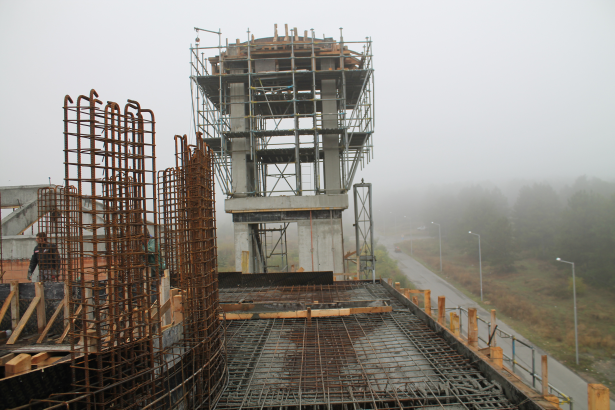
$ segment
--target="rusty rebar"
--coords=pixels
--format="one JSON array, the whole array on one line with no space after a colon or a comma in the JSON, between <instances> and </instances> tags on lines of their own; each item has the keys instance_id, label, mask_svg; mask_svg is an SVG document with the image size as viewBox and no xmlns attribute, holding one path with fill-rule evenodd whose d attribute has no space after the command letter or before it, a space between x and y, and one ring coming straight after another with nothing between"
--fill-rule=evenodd
<instances>
[{"instance_id":1,"label":"rusty rebar","mask_svg":"<svg viewBox=\"0 0 615 410\"><path fill-rule=\"evenodd\" d=\"M154 312L159 306L159 281L157 213L155 178L155 119L152 112L141 108L138 102L129 100L122 109L116 102L108 102L103 108L95 89L88 96L80 95L75 105L67 95L64 107L65 135L65 195L76 205L67 209L66 269L71 291L69 309L71 316L70 338L73 388L84 393L86 408L140 408L158 387L153 376L155 368L161 365L161 352L153 347L162 345L160 320ZM74 191L68 189L73 184Z\"/></svg>"}]
</instances>

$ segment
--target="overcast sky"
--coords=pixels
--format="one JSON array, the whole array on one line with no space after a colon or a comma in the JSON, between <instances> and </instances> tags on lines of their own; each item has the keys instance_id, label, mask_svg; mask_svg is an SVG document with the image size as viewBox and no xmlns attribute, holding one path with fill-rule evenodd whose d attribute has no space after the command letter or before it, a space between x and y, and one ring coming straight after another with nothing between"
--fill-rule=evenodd
<instances>
[{"instance_id":1,"label":"overcast sky","mask_svg":"<svg viewBox=\"0 0 615 410\"><path fill-rule=\"evenodd\" d=\"M63 139L62 104L65 93L75 97L95 88L103 101L134 99L157 114L158 169L173 165L172 135L191 132L189 47L195 38L194 26L222 31L224 38L246 40L248 27L256 37L272 36L274 22L303 30L314 28L317 34L339 38L339 27L343 27L345 40L361 40L370 35L374 41L376 96L375 160L356 176L371 182L382 192L425 184L525 178L575 177L584 174L611 180L615 179L615 1L570 1L356 1L161 1L0 1L0 185L32 184L63 183ZM218 40L201 33L202 44Z\"/></svg>"}]
</instances>

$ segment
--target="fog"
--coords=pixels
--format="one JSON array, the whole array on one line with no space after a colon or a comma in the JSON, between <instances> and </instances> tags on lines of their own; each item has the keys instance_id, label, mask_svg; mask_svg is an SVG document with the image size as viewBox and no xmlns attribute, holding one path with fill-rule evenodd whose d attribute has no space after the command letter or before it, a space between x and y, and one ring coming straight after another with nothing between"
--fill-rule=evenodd
<instances>
[{"instance_id":1,"label":"fog","mask_svg":"<svg viewBox=\"0 0 615 410\"><path fill-rule=\"evenodd\" d=\"M419 196L428 191L477 184L496 186L512 201L523 184L551 180L560 189L582 174L611 181L615 178L612 156L615 144L615 3L608 1L492 1L268 2L164 2L0 1L0 185L62 183L63 173L62 103L65 93L75 97L95 87L103 101L134 99L157 114L158 169L173 165L173 134L193 134L189 74L189 47L195 37L194 27L223 31L223 38L246 40L248 28L256 37L272 36L274 22L337 38L341 26L346 40L373 38L376 87L376 126L373 161L356 175L355 183L362 178L374 184L374 203L380 213L417 214ZM219 225L229 224L228 216L218 211ZM345 221L352 219L351 211L345 213ZM217 43L215 36L205 41Z\"/></svg>"}]
</instances>

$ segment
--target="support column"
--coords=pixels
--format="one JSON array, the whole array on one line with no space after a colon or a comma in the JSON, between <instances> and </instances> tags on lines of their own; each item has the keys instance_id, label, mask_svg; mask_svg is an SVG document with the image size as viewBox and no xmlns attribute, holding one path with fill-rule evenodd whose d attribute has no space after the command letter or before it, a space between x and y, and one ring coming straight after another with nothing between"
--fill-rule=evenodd
<instances>
[{"instance_id":1,"label":"support column","mask_svg":"<svg viewBox=\"0 0 615 410\"><path fill-rule=\"evenodd\" d=\"M324 157L324 184L327 194L339 194L341 191L333 191L330 189L341 188L340 167L339 144L340 135L335 134L322 134ZM337 87L335 79L324 79L321 81L322 113L322 129L338 129ZM335 70L335 59L323 59L321 62L321 70Z\"/></svg>"},{"instance_id":2,"label":"support column","mask_svg":"<svg viewBox=\"0 0 615 410\"><path fill-rule=\"evenodd\" d=\"M312 220L310 225L310 220L299 221L298 226L299 248L299 265L307 271L333 271L333 273L343 273L343 260L341 219L326 220L320 219L318 220Z\"/></svg>"},{"instance_id":3,"label":"support column","mask_svg":"<svg viewBox=\"0 0 615 410\"><path fill-rule=\"evenodd\" d=\"M235 272L242 272L242 252L249 252L249 259L248 273L259 273L263 272L263 265L259 255L259 251L256 244L255 235L258 235L258 224L234 223L234 230L235 262Z\"/></svg>"}]
</instances>

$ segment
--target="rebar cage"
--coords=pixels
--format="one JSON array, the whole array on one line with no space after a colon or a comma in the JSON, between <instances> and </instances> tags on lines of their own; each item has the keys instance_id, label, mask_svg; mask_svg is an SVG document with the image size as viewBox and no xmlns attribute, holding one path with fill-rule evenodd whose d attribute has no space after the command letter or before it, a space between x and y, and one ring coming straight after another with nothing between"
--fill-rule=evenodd
<instances>
[{"instance_id":1,"label":"rebar cage","mask_svg":"<svg viewBox=\"0 0 615 410\"><path fill-rule=\"evenodd\" d=\"M76 196L76 191L75 187L50 186L38 189L38 220L37 222L38 232L44 232L47 237L47 242L56 247L59 260L54 266L45 266L50 263L47 259L39 263L39 271L46 270L56 271L54 275L50 275L44 279L48 280L64 282L67 276L67 256L68 250L67 243L69 222L68 215L77 210Z\"/></svg>"},{"instance_id":2,"label":"rebar cage","mask_svg":"<svg viewBox=\"0 0 615 410\"><path fill-rule=\"evenodd\" d=\"M223 327L219 317L219 306L214 182L213 169L213 153L198 133L196 145L189 145L186 136L176 136L176 167L166 169L158 175L164 189L161 204L160 220L166 252L165 258L173 263L176 270L175 279L183 296L182 310L183 318L183 339L164 353L183 352L165 377L165 385L173 385L178 378L182 380L180 386L168 389L169 402L174 401L173 397L178 394L183 397L186 408L212 408L217 401L227 380Z\"/></svg>"},{"instance_id":3,"label":"rebar cage","mask_svg":"<svg viewBox=\"0 0 615 410\"><path fill-rule=\"evenodd\" d=\"M295 27L290 36L277 36L277 24L274 37L255 39L249 33L246 41L223 46L220 32L218 45L200 46L197 37L197 45L191 48L191 88L195 129L203 134L206 142L214 152L214 166L221 190L228 196L310 195L340 192L323 186L325 138L337 135L336 142L330 142L340 155L341 191L348 192L358 168L368 162L373 154L372 141L375 114L373 89L374 85L371 38L364 41L345 41L341 33L338 42L330 37L316 38L314 33L300 35ZM243 144L242 139L246 140L245 150L250 159L250 173L247 193L237 189L233 182L231 144ZM335 83L334 94L323 91L323 82ZM231 114L232 108L238 105L242 106L238 113ZM240 83L245 84L239 89L235 86ZM362 50L357 52L349 48Z\"/></svg>"},{"instance_id":4,"label":"rebar cage","mask_svg":"<svg viewBox=\"0 0 615 410\"><path fill-rule=\"evenodd\" d=\"M66 95L64 107L65 141L65 204L72 200L76 207L64 206L68 222L67 249L67 281L71 294L69 306L72 377L75 391L85 393L84 400L88 408L139 408L161 388L155 384L152 369L162 365L160 351L155 351L154 345L162 346L160 319L152 313L159 308L159 286L160 267L158 263L156 215L155 162L155 121L153 111L141 108L138 102L129 100L122 109L116 102L108 102L103 108L95 89L88 96L80 95L75 103ZM147 251L154 241L153 252ZM72 184L76 190L68 190Z\"/></svg>"}]
</instances>

